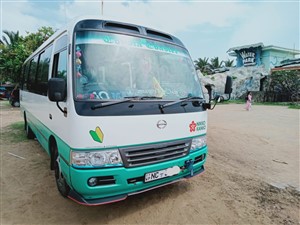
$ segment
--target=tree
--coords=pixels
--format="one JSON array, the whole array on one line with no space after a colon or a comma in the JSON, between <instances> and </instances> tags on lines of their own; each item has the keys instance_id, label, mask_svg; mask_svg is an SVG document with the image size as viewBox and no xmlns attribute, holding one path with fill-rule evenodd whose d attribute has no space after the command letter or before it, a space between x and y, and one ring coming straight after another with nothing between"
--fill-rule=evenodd
<instances>
[{"instance_id":1,"label":"tree","mask_svg":"<svg viewBox=\"0 0 300 225\"><path fill-rule=\"evenodd\" d=\"M15 32L17 33L10 31L12 32L5 30L3 32L5 35L2 36L2 40L0 40L0 44L6 46L6 47L10 47L16 45L21 39L20 34L19 36L19 31Z\"/></svg>"},{"instance_id":2,"label":"tree","mask_svg":"<svg viewBox=\"0 0 300 225\"><path fill-rule=\"evenodd\" d=\"M24 40L26 44L26 46L30 52L33 52L49 38L54 32L53 28L49 27L40 27L36 33L31 33L27 32L27 35Z\"/></svg>"},{"instance_id":3,"label":"tree","mask_svg":"<svg viewBox=\"0 0 300 225\"><path fill-rule=\"evenodd\" d=\"M0 72L0 81L2 81L19 82L20 78L21 69L23 61L28 57L28 53L23 43L24 39L19 35L19 32L11 32L6 30L2 32L6 35L2 35L2 39L0 42L1 49L0 60L0 66L1 64Z\"/></svg>"},{"instance_id":4,"label":"tree","mask_svg":"<svg viewBox=\"0 0 300 225\"><path fill-rule=\"evenodd\" d=\"M217 57L215 57L210 60L211 62L211 66L215 69L222 67L222 65L224 62L223 61L219 62L219 58Z\"/></svg>"},{"instance_id":5,"label":"tree","mask_svg":"<svg viewBox=\"0 0 300 225\"><path fill-rule=\"evenodd\" d=\"M203 59L199 58L199 59L194 61L196 69L201 71L202 72L204 71L205 65L206 67L209 63L208 62L209 58L204 57Z\"/></svg>"},{"instance_id":6,"label":"tree","mask_svg":"<svg viewBox=\"0 0 300 225\"><path fill-rule=\"evenodd\" d=\"M234 60L226 59L228 60L224 61L225 68L226 67L232 67L234 62Z\"/></svg>"},{"instance_id":7,"label":"tree","mask_svg":"<svg viewBox=\"0 0 300 225\"><path fill-rule=\"evenodd\" d=\"M21 75L22 65L28 56L35 50L54 33L53 29L50 27L42 27L35 33L31 33L27 32L27 36L24 37L20 36L18 32L3 31L4 34L0 43L0 81L9 81L14 83L18 83L21 79Z\"/></svg>"},{"instance_id":8,"label":"tree","mask_svg":"<svg viewBox=\"0 0 300 225\"><path fill-rule=\"evenodd\" d=\"M272 72L272 73L270 77L271 82L270 83L269 90L278 93L283 94L287 94L291 97L292 101L300 101L300 70L279 70Z\"/></svg>"}]
</instances>

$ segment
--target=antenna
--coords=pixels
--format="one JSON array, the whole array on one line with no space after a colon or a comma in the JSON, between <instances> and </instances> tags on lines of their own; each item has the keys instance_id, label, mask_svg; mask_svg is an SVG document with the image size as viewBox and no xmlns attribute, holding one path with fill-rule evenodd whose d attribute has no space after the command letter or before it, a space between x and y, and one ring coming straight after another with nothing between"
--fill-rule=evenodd
<instances>
[{"instance_id":1,"label":"antenna","mask_svg":"<svg viewBox=\"0 0 300 225\"><path fill-rule=\"evenodd\" d=\"M102 0L101 0L101 13L102 17L103 15L104 1Z\"/></svg>"}]
</instances>

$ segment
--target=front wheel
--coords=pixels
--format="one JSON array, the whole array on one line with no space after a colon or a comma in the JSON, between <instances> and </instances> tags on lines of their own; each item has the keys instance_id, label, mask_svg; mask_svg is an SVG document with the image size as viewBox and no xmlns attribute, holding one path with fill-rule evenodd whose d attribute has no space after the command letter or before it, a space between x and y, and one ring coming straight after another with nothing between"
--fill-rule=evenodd
<instances>
[{"instance_id":1,"label":"front wheel","mask_svg":"<svg viewBox=\"0 0 300 225\"><path fill-rule=\"evenodd\" d=\"M56 183L58 190L63 197L67 197L69 193L70 189L70 188L65 179L62 173L60 163L60 157L58 153L58 150L56 144L53 144L54 159L55 159L54 165L55 177Z\"/></svg>"}]
</instances>

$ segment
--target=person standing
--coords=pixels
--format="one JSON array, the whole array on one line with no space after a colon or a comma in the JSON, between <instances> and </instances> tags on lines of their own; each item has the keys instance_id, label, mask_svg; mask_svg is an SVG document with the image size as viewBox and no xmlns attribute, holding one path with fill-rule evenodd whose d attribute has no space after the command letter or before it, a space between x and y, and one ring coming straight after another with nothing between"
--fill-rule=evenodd
<instances>
[{"instance_id":1,"label":"person standing","mask_svg":"<svg viewBox=\"0 0 300 225\"><path fill-rule=\"evenodd\" d=\"M249 91L248 90L246 97L246 110L249 111L250 111L250 110L252 106L252 93Z\"/></svg>"}]
</instances>

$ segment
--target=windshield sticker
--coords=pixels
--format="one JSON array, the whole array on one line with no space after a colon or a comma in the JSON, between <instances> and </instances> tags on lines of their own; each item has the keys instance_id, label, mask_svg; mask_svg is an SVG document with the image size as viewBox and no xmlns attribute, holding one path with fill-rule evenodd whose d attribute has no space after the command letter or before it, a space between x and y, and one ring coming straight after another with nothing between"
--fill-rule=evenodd
<instances>
[{"instance_id":1,"label":"windshield sticker","mask_svg":"<svg viewBox=\"0 0 300 225\"><path fill-rule=\"evenodd\" d=\"M189 54L184 50L178 47L173 46L168 44L160 43L156 41L153 41L142 38L133 38L129 36L117 35L110 35L98 33L89 33L83 36L81 36L79 32L76 38L76 44L102 44L120 46L139 48L155 51L164 52L189 58Z\"/></svg>"},{"instance_id":2,"label":"windshield sticker","mask_svg":"<svg viewBox=\"0 0 300 225\"><path fill-rule=\"evenodd\" d=\"M202 121L198 122L193 121L189 124L190 132L192 132L204 130L206 129L206 121Z\"/></svg>"},{"instance_id":3,"label":"windshield sticker","mask_svg":"<svg viewBox=\"0 0 300 225\"><path fill-rule=\"evenodd\" d=\"M94 141L101 143L103 143L104 135L104 134L100 128L100 127L97 126L95 130L96 131L90 130L89 132Z\"/></svg>"}]
</instances>

